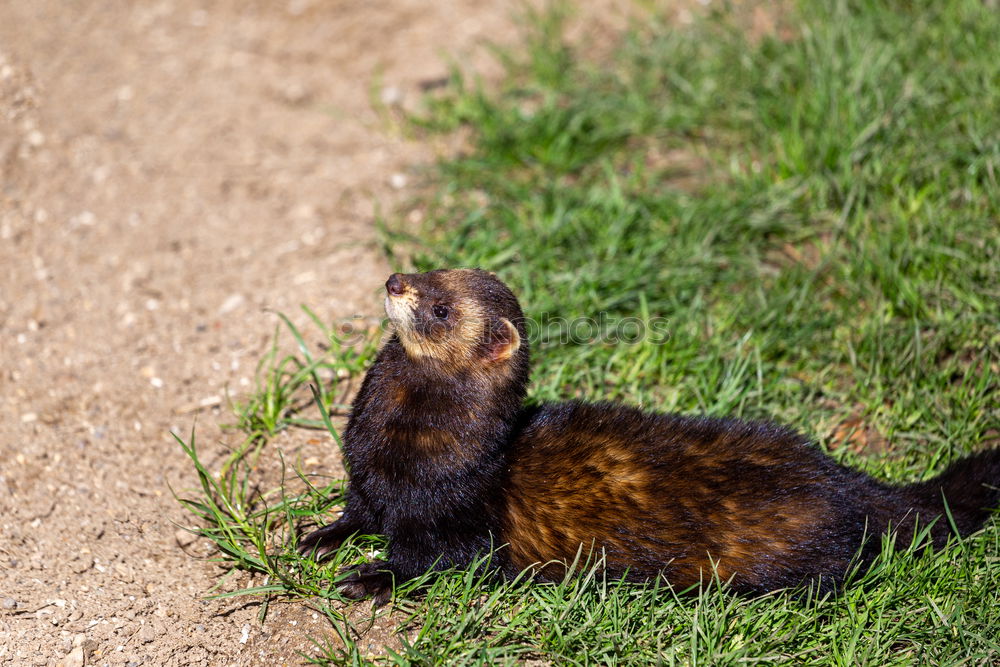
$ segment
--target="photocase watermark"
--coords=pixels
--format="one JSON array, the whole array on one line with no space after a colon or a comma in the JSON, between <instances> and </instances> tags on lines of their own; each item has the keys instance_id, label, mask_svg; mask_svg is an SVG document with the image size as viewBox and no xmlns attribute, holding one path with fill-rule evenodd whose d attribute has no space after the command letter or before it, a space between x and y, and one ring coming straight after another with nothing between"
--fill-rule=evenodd
<instances>
[{"instance_id":1,"label":"photocase watermark","mask_svg":"<svg viewBox=\"0 0 1000 667\"><path fill-rule=\"evenodd\" d=\"M525 326L529 341L534 345L542 347L560 345L633 345L642 343L663 344L670 339L669 320L661 317L642 318L633 316L621 317L602 312L595 317L584 317L568 318L543 314L537 318L525 318Z\"/></svg>"},{"instance_id":2,"label":"photocase watermark","mask_svg":"<svg viewBox=\"0 0 1000 667\"><path fill-rule=\"evenodd\" d=\"M601 311L597 316L569 318L545 314L523 318L524 329L528 342L534 347L546 347L566 345L609 345L664 344L670 340L669 319L662 317L643 318L634 316L622 317ZM377 320L371 317L355 316L336 323L332 336L342 345L353 345L394 330L394 326L388 317ZM436 320L432 317L415 319L413 326L418 332L435 339L445 335L463 336L479 328L474 326L465 326L461 319L454 316L444 320Z\"/></svg>"}]
</instances>

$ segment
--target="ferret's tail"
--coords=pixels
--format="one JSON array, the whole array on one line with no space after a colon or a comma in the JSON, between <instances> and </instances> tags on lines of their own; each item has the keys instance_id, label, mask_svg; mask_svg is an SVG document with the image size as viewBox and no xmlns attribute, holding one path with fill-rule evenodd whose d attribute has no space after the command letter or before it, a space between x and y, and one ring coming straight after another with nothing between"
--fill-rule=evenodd
<instances>
[{"instance_id":1,"label":"ferret's tail","mask_svg":"<svg viewBox=\"0 0 1000 667\"><path fill-rule=\"evenodd\" d=\"M976 531L983 525L995 509L1000 508L1000 448L983 451L955 462L938 476L930 480L908 486L903 489L916 506L923 509L922 513L939 516L933 534L935 545L943 544L953 532L951 522L962 536ZM949 521L945 515L945 503L953 521Z\"/></svg>"}]
</instances>

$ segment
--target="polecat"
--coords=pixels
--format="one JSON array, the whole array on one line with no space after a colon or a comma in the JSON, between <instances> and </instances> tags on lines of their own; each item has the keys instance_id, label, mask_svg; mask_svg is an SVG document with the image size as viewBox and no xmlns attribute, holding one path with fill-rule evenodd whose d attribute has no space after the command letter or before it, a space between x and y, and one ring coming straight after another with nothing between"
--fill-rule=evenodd
<instances>
[{"instance_id":1,"label":"polecat","mask_svg":"<svg viewBox=\"0 0 1000 667\"><path fill-rule=\"evenodd\" d=\"M1000 500L1000 449L988 450L956 463L931 481L903 486L888 485L835 462L798 433L772 423L648 413L617 404L572 402L523 407L530 364L523 313L513 293L492 274L478 270L440 270L422 274L392 275L387 282L386 313L396 329L371 366L353 405L344 440L350 479L342 518L304 537L300 550L326 557L352 534L385 534L389 539L389 559L356 566L340 588L351 599L373 594L377 605L388 601L394 581L408 580L432 568L462 567L495 548L492 564L509 576L531 567L540 579L560 578L580 552L602 557L607 575L643 581L662 575L677 589L719 576L735 591L757 593L814 582L827 589L841 582L855 556L869 562L880 549L882 533L895 532L897 544L910 544L916 527L932 523L932 544L942 546L952 531L942 503L945 497L955 526L962 536L981 527Z\"/></svg>"}]
</instances>

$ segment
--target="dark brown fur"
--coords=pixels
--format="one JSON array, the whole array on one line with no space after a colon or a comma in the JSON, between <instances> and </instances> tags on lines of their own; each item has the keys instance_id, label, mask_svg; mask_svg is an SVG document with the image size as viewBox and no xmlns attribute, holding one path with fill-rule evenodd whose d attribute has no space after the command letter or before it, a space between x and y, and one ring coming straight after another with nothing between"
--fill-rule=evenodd
<instances>
[{"instance_id":1,"label":"dark brown fur","mask_svg":"<svg viewBox=\"0 0 1000 667\"><path fill-rule=\"evenodd\" d=\"M680 589L717 575L739 592L761 592L818 581L826 589L841 581L856 554L865 562L878 551L881 535L893 529L898 543L909 544L916 526L933 522L932 543L943 546L951 531L943 516L945 495L961 535L978 529L1000 501L1000 450L987 451L959 462L932 481L898 488L839 465L794 431L769 423L648 413L621 405L572 402L522 408L528 373L528 351L523 318L515 297L498 279L482 271L458 270L390 277L386 308L397 329L372 366L354 404L344 441L351 479L342 519L303 538L302 549L326 556L352 533L382 533L390 538L390 560L356 567L341 589L351 598L374 594L378 604L387 601L393 581L411 578L435 567L464 566L498 546L492 563L510 576L530 567L539 579L560 578L577 555L603 557L607 574L642 581L661 575Z\"/></svg>"}]
</instances>

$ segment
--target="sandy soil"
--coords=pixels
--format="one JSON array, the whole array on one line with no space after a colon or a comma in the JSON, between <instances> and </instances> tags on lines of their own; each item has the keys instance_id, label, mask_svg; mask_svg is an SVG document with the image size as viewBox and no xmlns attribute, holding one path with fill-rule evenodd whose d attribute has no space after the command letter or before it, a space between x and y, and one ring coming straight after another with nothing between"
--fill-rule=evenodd
<instances>
[{"instance_id":1,"label":"sandy soil","mask_svg":"<svg viewBox=\"0 0 1000 667\"><path fill-rule=\"evenodd\" d=\"M217 566L196 557L199 545L178 546L177 524L188 520L168 491L193 485L192 470L168 431L188 432L195 419L190 406L245 388L274 328L273 309L291 313L306 302L327 319L378 312L377 291L388 269L372 240L375 205L390 206L413 182L412 169L432 158L432 148L405 141L371 109L372 95L406 103L416 98L421 84L447 75L446 52L465 59L485 39L513 35L507 8L474 0L318 3L309 0L198 3L193 1L68 3L41 0L0 3L0 411L0 665L199 665L296 663L305 623L323 627L306 606L259 626L254 603L202 599L220 574ZM236 437L217 428L229 419L223 407L198 415L199 439L210 453Z\"/></svg>"}]
</instances>

